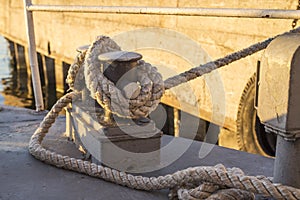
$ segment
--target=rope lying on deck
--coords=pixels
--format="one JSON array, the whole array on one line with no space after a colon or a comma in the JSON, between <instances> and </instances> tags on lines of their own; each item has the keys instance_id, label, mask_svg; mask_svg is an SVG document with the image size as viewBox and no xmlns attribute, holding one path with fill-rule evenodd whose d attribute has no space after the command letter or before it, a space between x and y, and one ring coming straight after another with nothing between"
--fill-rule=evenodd
<instances>
[{"instance_id":1,"label":"rope lying on deck","mask_svg":"<svg viewBox=\"0 0 300 200\"><path fill-rule=\"evenodd\" d=\"M267 178L262 176L255 177L253 176L246 176L240 169L236 168L226 169L223 165L219 165L212 167L195 167L182 170L168 175L156 177L148 177L136 176L122 172L87 161L85 161L58 154L55 152L45 149L41 144L43 139L54 122L60 111L75 99L82 94L78 92L72 92L62 97L53 107L41 123L39 127L32 136L29 145L29 152L38 159L54 166L75 171L99 178L128 187L141 190L151 190L170 189L170 198L187 199L254 199L254 194L260 194L267 197L273 197L277 199L283 199L300 200L300 189L297 189L279 184L273 183ZM229 55L225 57L198 67L192 69L177 76L167 79L164 83L164 88L168 89L212 71L213 70L250 55L265 48L275 37L253 45L241 51ZM107 98L111 98L109 93L115 89L108 88L98 90L97 88L102 87L100 82L106 79L90 78L85 81L97 100L97 92L101 95L107 92ZM81 65L87 65L93 62L83 62L84 55L83 54L76 58L78 62L73 65L73 71L69 77L69 84L74 87L75 75L80 69ZM96 56L92 52L94 46L89 48L88 54ZM300 31L300 27L289 32L295 33ZM89 69L85 69L85 75L92 73ZM112 85L107 83L107 87L115 87ZM155 88L152 89L156 92Z\"/></svg>"},{"instance_id":2,"label":"rope lying on deck","mask_svg":"<svg viewBox=\"0 0 300 200\"><path fill-rule=\"evenodd\" d=\"M41 144L45 136L59 114L60 111L75 99L79 97L81 93L71 92L62 97L51 109L31 138L29 145L29 152L36 158L54 166L82 173L121 185L140 190L150 190L171 189L173 195L170 197L174 198L174 191L176 191L179 199L224 199L223 197L230 199L252 199L255 197L250 193L260 194L266 196L271 196L277 199L284 199L295 200L300 199L300 189L297 189L279 184L273 184L268 178L261 176L257 177L244 175L242 171L237 168L227 169L222 165L218 165L214 167L198 167L188 168L168 175L156 177L148 177L136 176L122 172L87 161L73 158L45 149ZM237 196L230 196L232 195L239 195Z\"/></svg>"}]
</instances>

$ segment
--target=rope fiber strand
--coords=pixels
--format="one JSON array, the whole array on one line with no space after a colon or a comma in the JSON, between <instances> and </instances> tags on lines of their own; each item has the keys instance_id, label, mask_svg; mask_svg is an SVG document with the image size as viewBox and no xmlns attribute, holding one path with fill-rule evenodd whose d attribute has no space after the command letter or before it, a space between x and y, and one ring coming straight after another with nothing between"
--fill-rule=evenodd
<instances>
[{"instance_id":1,"label":"rope fiber strand","mask_svg":"<svg viewBox=\"0 0 300 200\"><path fill-rule=\"evenodd\" d=\"M189 70L178 75L171 77L164 81L165 89L166 90L186 82L192 80L205 74L209 73L214 70L227 65L233 62L241 59L253 54L266 48L270 42L274 40L275 38L279 36L278 34L276 37L270 38L266 40L252 45L242 50L235 52L224 57L207 63L196 67ZM288 32L286 32L282 34L281 35L289 33L299 33L300 31L300 27L297 28L292 30Z\"/></svg>"},{"instance_id":2,"label":"rope fiber strand","mask_svg":"<svg viewBox=\"0 0 300 200\"><path fill-rule=\"evenodd\" d=\"M69 69L67 78L67 82L70 88L76 91L82 91L85 85L90 92L92 97L96 99L99 104L104 108L110 110L112 113L121 117L130 118L136 118L145 117L157 107L164 92L164 87L162 77L155 67L154 67L142 60L139 60L136 68L137 78L141 88L137 95L133 98L127 97L122 90L115 86L115 84L105 77L103 72L100 67L102 64L97 57L101 54L114 51L120 51L121 49L113 40L105 36L99 36L90 46L87 51L84 51L78 54L74 62Z\"/></svg>"},{"instance_id":3,"label":"rope fiber strand","mask_svg":"<svg viewBox=\"0 0 300 200\"><path fill-rule=\"evenodd\" d=\"M271 179L261 176L247 176L239 168L226 168L221 164L214 166L204 166L189 168L159 177L150 177L136 176L122 172L86 161L59 154L53 151L45 149L42 145L42 141L62 109L69 105L72 101L82 96L82 87L81 83L85 83L87 88L91 93L92 97L96 99L98 103L106 108L111 109L111 101L118 105L116 113L122 116L133 118L143 116L147 116L157 105L165 89L169 89L226 65L230 63L255 53L265 48L275 37L271 38L242 50L203 65L201 65L181 74L170 78L163 82L161 75L157 72L156 68L143 61L139 62L141 72L139 76L142 90L136 99L126 99L118 88L104 76L102 72L97 68L95 63L99 54L120 49L118 45L108 37L101 36L93 43L87 51L79 54L70 69L67 81L71 89L76 90L67 94L58 100L43 120L38 128L32 136L29 145L29 152L36 158L46 163L62 168L82 173L121 185L140 190L145 190L149 191L153 190L170 189L169 198L176 199L188 199L192 200L197 199L255 199L254 194L258 194L268 197L272 197L276 199L300 200L300 189L282 185L277 183L272 183ZM123 102L131 109L129 113L124 112ZM300 27L289 32L292 33L299 33ZM78 76L80 85L76 85L75 80Z\"/></svg>"}]
</instances>

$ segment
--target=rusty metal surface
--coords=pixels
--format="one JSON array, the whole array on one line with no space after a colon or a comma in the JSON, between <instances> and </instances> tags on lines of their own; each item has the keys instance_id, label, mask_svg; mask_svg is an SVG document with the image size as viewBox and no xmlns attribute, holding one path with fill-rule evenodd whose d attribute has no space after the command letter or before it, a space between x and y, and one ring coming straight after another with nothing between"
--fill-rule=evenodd
<instances>
[{"instance_id":1,"label":"rusty metal surface","mask_svg":"<svg viewBox=\"0 0 300 200\"><path fill-rule=\"evenodd\" d=\"M130 62L140 60L142 57L142 55L138 53L134 52L122 51L115 51L111 52L105 53L99 55L99 57L98 57L100 61L109 62Z\"/></svg>"}]
</instances>

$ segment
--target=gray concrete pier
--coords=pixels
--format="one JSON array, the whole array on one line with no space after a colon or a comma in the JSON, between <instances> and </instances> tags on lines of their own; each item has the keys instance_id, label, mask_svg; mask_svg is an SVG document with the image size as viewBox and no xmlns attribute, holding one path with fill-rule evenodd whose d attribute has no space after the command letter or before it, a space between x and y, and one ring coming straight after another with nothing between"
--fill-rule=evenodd
<instances>
[{"instance_id":1,"label":"gray concrete pier","mask_svg":"<svg viewBox=\"0 0 300 200\"><path fill-rule=\"evenodd\" d=\"M115 199L168 199L166 190L151 192L138 191L101 180L77 173L53 167L35 159L28 153L27 148L29 140L31 136L45 115L45 113L38 114L32 110L5 106L1 106L0 115L0 200L35 199ZM229 149L217 146L213 147L211 152L205 157L201 159L199 157L199 151L203 143L194 141L184 154L180 158L170 165L160 170L145 174L147 176L155 176L162 175L174 172L178 170L193 166L209 166L221 163L228 167L239 167L248 175L259 175L272 176L273 172L274 159ZM54 126L50 129L50 133L46 137L43 144L49 149L78 158L84 157L65 136L65 116L61 115L57 120ZM167 143L171 140L175 139L179 146L188 139L178 138L174 138L170 136L163 136L162 143Z\"/></svg>"}]
</instances>

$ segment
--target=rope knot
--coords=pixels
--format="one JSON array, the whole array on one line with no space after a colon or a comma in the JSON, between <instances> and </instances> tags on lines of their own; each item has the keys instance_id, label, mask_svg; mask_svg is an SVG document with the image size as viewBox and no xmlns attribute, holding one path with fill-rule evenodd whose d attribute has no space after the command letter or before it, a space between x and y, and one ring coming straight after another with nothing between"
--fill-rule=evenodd
<instances>
[{"instance_id":1,"label":"rope knot","mask_svg":"<svg viewBox=\"0 0 300 200\"><path fill-rule=\"evenodd\" d=\"M71 89L79 91L83 90L85 86L90 92L92 97L104 108L116 115L120 117L130 118L134 119L147 116L157 107L164 92L164 83L161 75L157 70L157 68L142 60L138 60L134 69L134 72L136 77L136 81L126 82L126 84L119 84L120 81L125 81L129 72L124 74L116 84L105 75L107 69L108 69L112 63L104 63L99 60L99 56L109 52L116 52L122 50L113 40L106 36L98 36L94 42L90 45L88 49L79 53L69 70L67 81Z\"/></svg>"}]
</instances>

